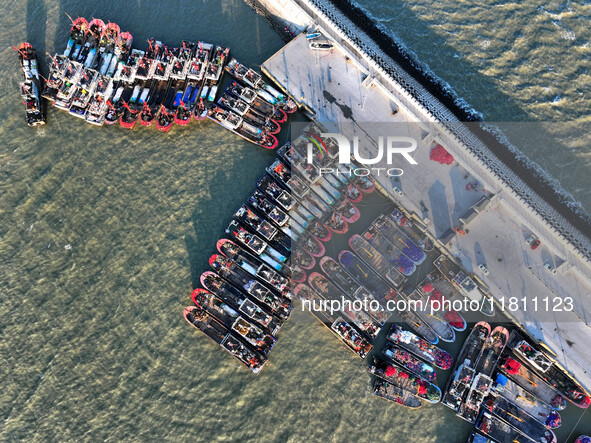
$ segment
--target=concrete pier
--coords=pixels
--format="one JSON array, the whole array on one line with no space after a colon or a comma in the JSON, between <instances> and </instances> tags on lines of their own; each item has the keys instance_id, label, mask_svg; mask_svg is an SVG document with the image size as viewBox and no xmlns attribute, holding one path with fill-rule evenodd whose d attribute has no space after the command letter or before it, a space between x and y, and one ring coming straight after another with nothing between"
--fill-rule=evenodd
<instances>
[{"instance_id":1,"label":"concrete pier","mask_svg":"<svg viewBox=\"0 0 591 443\"><path fill-rule=\"evenodd\" d=\"M371 40L328 2L319 0L256 0L260 7L268 7L269 13L296 31L311 29L322 33L320 40L332 41L336 47L331 51L311 51L304 35L300 34L263 64L262 70L288 93L318 122L331 131L359 137L362 153L370 157L376 153L377 135L376 124L389 124L399 133L419 140L419 148L412 154L418 165L403 165L404 175L397 180L384 174L373 177L389 195L407 209L435 240L479 279L497 301L505 300L505 307L511 297L531 299L544 296L564 301L571 297L574 307L573 312L541 313L522 307L509 313L530 335L543 342L556 354L558 361L591 390L591 355L588 351L591 332L591 240L502 162L447 109L402 70L395 80L376 60L376 56L385 57ZM453 165L442 165L429 159L430 150L439 143L455 157ZM541 246L533 251L525 241L532 233L541 240ZM466 235L456 235L453 228L462 226ZM554 275L545 268L548 263L557 270ZM477 266L481 264L489 270L487 276ZM359 37L354 41L350 36L355 33ZM393 188L401 190L400 196Z\"/></svg>"}]
</instances>

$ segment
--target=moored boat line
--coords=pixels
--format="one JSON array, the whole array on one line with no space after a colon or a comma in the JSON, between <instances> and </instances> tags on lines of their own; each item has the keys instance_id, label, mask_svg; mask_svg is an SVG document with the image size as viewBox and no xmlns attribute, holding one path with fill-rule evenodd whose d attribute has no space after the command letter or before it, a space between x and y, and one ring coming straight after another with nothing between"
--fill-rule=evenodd
<instances>
[{"instance_id":1,"label":"moored boat line","mask_svg":"<svg viewBox=\"0 0 591 443\"><path fill-rule=\"evenodd\" d=\"M25 108L26 123L30 126L39 126L45 124L45 110L44 103L41 97L42 85L41 77L38 66L38 62L35 49L30 43L24 42L14 49L17 51L22 73L22 80L19 84L21 97Z\"/></svg>"}]
</instances>

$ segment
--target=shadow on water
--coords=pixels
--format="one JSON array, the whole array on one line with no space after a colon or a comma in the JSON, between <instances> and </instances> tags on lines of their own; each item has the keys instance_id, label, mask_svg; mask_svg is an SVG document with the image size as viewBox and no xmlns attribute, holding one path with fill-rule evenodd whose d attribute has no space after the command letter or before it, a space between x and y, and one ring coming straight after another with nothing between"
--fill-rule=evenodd
<instances>
[{"instance_id":1,"label":"shadow on water","mask_svg":"<svg viewBox=\"0 0 591 443\"><path fill-rule=\"evenodd\" d=\"M47 11L44 2L41 2L33 0L27 0L26 37L27 41L31 43L39 55L44 54L46 50L45 40L47 23Z\"/></svg>"}]
</instances>

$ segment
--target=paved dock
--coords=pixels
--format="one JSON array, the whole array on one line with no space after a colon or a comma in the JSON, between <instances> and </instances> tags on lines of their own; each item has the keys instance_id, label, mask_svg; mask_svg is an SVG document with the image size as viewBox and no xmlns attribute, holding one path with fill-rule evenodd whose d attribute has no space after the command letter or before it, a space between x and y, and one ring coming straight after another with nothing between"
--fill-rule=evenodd
<instances>
[{"instance_id":1,"label":"paved dock","mask_svg":"<svg viewBox=\"0 0 591 443\"><path fill-rule=\"evenodd\" d=\"M591 335L591 265L572 245L552 231L540 216L529 208L462 145L448 136L437 122L424 122L417 111L411 108L408 99L383 83L349 48L341 46L327 30L321 39L336 42L332 51L311 50L305 37L302 33L262 64L263 71L308 110L312 118L334 132L339 132L351 138L354 134L359 137L362 155L373 157L380 135L405 135L418 141L419 147L412 155L418 164L413 166L402 160L399 166L405 173L398 179L382 174L373 176L385 191L419 220L425 220L425 230L452 255L460 259L465 269L475 274L490 290L490 294L499 302L504 298L506 308L511 297L528 300L527 306L520 305L510 315L533 336L542 341L557 354L559 362L591 391L591 355L588 351ZM574 310L570 312L546 312L540 300L549 295L553 305L572 297ZM452 165L443 165L429 159L430 152L439 143L455 157ZM541 239L541 246L532 251L524 241L533 233ZM549 263L558 271L553 275L543 267ZM463 237L454 233L455 227L462 227L466 233ZM538 298L538 312L534 312L531 301ZM487 202L476 210L471 209L484 198ZM484 264L489 272L487 276L477 267ZM402 196L393 191L395 187L402 191ZM373 167L389 167L383 162Z\"/></svg>"}]
</instances>

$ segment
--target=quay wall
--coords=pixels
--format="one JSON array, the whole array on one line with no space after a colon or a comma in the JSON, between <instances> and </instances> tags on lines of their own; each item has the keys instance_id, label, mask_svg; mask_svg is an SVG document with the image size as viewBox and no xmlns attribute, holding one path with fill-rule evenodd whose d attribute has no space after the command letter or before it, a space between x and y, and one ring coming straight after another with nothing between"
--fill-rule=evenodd
<instances>
[{"instance_id":1,"label":"quay wall","mask_svg":"<svg viewBox=\"0 0 591 443\"><path fill-rule=\"evenodd\" d=\"M475 122L477 116L461 106L453 95L436 84L433 79L427 78L409 63L402 67L403 55L395 55L402 50L390 39L388 48L385 34L376 38L379 29L371 29L372 21L361 16L362 12L345 0L335 0L331 3L327 0L245 0L256 5L255 9L266 11L267 17L289 27L294 32L319 27L348 53L382 88L396 98L395 102L418 120L436 123L440 129L436 137L439 142L453 148L454 154L459 153L468 160L467 164L478 165L478 176L486 175L484 182L494 182L495 191L506 191L510 205L515 207L516 213L523 213L523 207L538 215L529 224L545 240L555 244L558 251L565 242L570 247L562 255L569 262L581 260L587 265L591 265L591 224L587 216L565 202L564 198L553 184L532 167L521 153L502 143L481 123ZM463 123L470 120L474 123Z\"/></svg>"}]
</instances>

